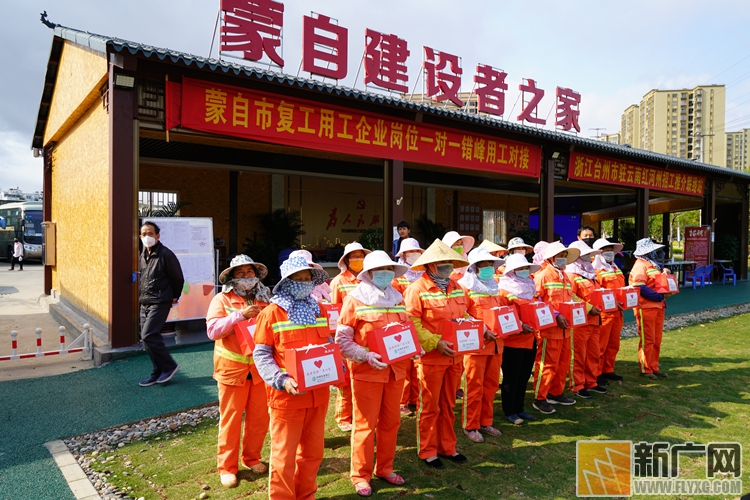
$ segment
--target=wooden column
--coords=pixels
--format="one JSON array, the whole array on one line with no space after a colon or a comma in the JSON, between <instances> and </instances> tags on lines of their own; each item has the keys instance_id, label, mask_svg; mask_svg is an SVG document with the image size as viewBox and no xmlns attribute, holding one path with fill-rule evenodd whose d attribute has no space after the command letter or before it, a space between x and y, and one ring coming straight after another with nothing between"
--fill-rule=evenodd
<instances>
[{"instance_id":1,"label":"wooden column","mask_svg":"<svg viewBox=\"0 0 750 500\"><path fill-rule=\"evenodd\" d=\"M635 220L636 232L636 238L640 240L649 236L649 188L638 188L636 191L636 216Z\"/></svg>"},{"instance_id":2,"label":"wooden column","mask_svg":"<svg viewBox=\"0 0 750 500\"><path fill-rule=\"evenodd\" d=\"M51 205L52 195L52 154L54 143L49 143L43 150L43 221L52 221ZM50 295L52 287L52 266L44 265L44 282L43 289L45 295Z\"/></svg>"},{"instance_id":3,"label":"wooden column","mask_svg":"<svg viewBox=\"0 0 750 500\"><path fill-rule=\"evenodd\" d=\"M662 242L666 247L666 257L669 259L672 253L671 236L671 228L670 224L671 220L671 214L667 212L662 214Z\"/></svg>"},{"instance_id":4,"label":"wooden column","mask_svg":"<svg viewBox=\"0 0 750 500\"><path fill-rule=\"evenodd\" d=\"M383 248L387 253L391 252L393 243L392 228L403 220L403 169L404 171L403 161L399 160L386 160L384 164L383 187L383 225L384 233Z\"/></svg>"},{"instance_id":5,"label":"wooden column","mask_svg":"<svg viewBox=\"0 0 750 500\"><path fill-rule=\"evenodd\" d=\"M619 219L614 219L613 222L613 236L612 236L614 240L619 242Z\"/></svg>"},{"instance_id":6,"label":"wooden column","mask_svg":"<svg viewBox=\"0 0 750 500\"><path fill-rule=\"evenodd\" d=\"M748 233L750 230L750 205L749 201L750 197L750 185L740 185L738 186L742 193L742 199L741 208L739 216L740 222L740 259L738 273L738 278L744 279L748 279Z\"/></svg>"},{"instance_id":7,"label":"wooden column","mask_svg":"<svg viewBox=\"0 0 750 500\"><path fill-rule=\"evenodd\" d=\"M238 254L238 184L239 172L230 170L229 175L229 238L228 255Z\"/></svg>"},{"instance_id":8,"label":"wooden column","mask_svg":"<svg viewBox=\"0 0 750 500\"><path fill-rule=\"evenodd\" d=\"M709 245L709 263L713 263L714 253L714 241L713 243L715 228L714 220L716 219L715 198L716 189L715 186L715 182L713 178L707 177L705 185L703 209L701 211L701 224L703 225L710 226L711 234L711 241Z\"/></svg>"},{"instance_id":9,"label":"wooden column","mask_svg":"<svg viewBox=\"0 0 750 500\"><path fill-rule=\"evenodd\" d=\"M548 154L545 148L543 152L541 173L540 177L539 238L543 241L552 242L554 237L554 207L555 202L554 195L555 191L554 182L554 160L548 158Z\"/></svg>"},{"instance_id":10,"label":"wooden column","mask_svg":"<svg viewBox=\"0 0 750 500\"><path fill-rule=\"evenodd\" d=\"M136 175L137 165L135 123L136 116L135 99L136 89L119 89L114 86L115 71L124 71L111 64L109 75L109 99L108 103L109 125L109 280L108 292L109 298L108 326L110 345L114 348L131 346L138 342L138 323L137 282L132 278L137 270L137 243L138 221L135 200L137 193Z\"/></svg>"}]
</instances>

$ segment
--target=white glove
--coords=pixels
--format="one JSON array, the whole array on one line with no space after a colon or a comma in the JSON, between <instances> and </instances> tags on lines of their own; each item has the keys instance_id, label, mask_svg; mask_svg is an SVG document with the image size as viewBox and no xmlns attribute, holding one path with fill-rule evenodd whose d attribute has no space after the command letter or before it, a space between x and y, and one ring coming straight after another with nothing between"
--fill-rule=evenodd
<instances>
[{"instance_id":1,"label":"white glove","mask_svg":"<svg viewBox=\"0 0 750 500\"><path fill-rule=\"evenodd\" d=\"M367 352L367 362L373 369L381 370L387 367L388 365L378 360L382 359L380 355L376 353L372 352Z\"/></svg>"}]
</instances>

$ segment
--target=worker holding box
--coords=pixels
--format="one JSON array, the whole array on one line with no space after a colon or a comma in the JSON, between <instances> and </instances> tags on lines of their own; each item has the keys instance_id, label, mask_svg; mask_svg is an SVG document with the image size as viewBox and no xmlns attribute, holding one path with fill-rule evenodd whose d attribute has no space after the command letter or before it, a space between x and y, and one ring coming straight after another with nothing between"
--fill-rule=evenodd
<instances>
[{"instance_id":1,"label":"worker holding box","mask_svg":"<svg viewBox=\"0 0 750 500\"><path fill-rule=\"evenodd\" d=\"M624 378L614 372L615 360L620 348L620 336L624 321L623 312L623 305L618 303L618 310L609 312L602 312L599 333L600 358L599 367L599 380L600 385L608 384L608 381L620 381ZM603 237L594 242L594 249L602 251L594 258L593 266L596 271L597 283L600 287L612 290L617 290L625 286L624 275L614 262L614 256L622 250L623 245L609 241Z\"/></svg>"},{"instance_id":2,"label":"worker holding box","mask_svg":"<svg viewBox=\"0 0 750 500\"><path fill-rule=\"evenodd\" d=\"M462 403L462 424L465 434L471 441L479 443L484 441L482 433L497 437L502 433L493 426L494 408L494 396L498 389L503 348L503 339L498 337L498 332L493 332L485 327L484 334L484 347L479 353L464 355L464 374L462 378L462 385L464 389L464 397ZM506 295L499 292L497 283L493 276L497 267L505 262L501 259L493 256L484 248L479 247L471 251L468 256L470 264L465 274L458 282L468 296L468 314L474 318L483 319L486 312L492 308L511 305Z\"/></svg>"},{"instance_id":3,"label":"worker holding box","mask_svg":"<svg viewBox=\"0 0 750 500\"><path fill-rule=\"evenodd\" d=\"M311 295L312 290L327 279L327 272L316 268L311 268L303 257L290 257L281 266L282 278L274 288L273 302L258 315L255 336L255 347L253 358L259 373L267 385L268 404L270 413L271 447L269 486L269 497L275 499L290 499L313 498L317 489L316 476L323 458L325 421L329 399L329 387L325 386L305 392L299 392L297 383L286 371L285 353L287 349L298 349L311 345L320 345L332 341L326 318L322 315L319 303Z\"/></svg>"},{"instance_id":4,"label":"worker holding box","mask_svg":"<svg viewBox=\"0 0 750 500\"><path fill-rule=\"evenodd\" d=\"M638 359L641 375L654 381L658 377L667 378L667 373L659 370L659 361L664 319L665 299L669 294L657 293L656 277L663 273L669 273L668 269L662 270L656 260L656 251L664 246L653 242L649 237L637 241L634 253L636 260L629 275L629 285L641 287L639 305L634 310L639 336Z\"/></svg>"},{"instance_id":5,"label":"worker holding box","mask_svg":"<svg viewBox=\"0 0 750 500\"><path fill-rule=\"evenodd\" d=\"M360 283L344 300L336 335L336 341L350 368L352 387L354 418L351 452L351 479L358 496L372 496L372 489L370 484L373 474L394 485L401 485L406 481L394 471L393 463L395 455L400 418L399 408L408 359L386 365L383 355L367 348L374 342L371 338L375 331L392 324L409 322L402 296L391 284L395 278L401 276L408 270L408 266L394 263L384 251L375 251L365 257L363 270L357 276ZM376 440L377 444L377 467L374 458ZM402 250L408 240L404 240L401 245Z\"/></svg>"},{"instance_id":6,"label":"worker holding box","mask_svg":"<svg viewBox=\"0 0 750 500\"><path fill-rule=\"evenodd\" d=\"M372 251L365 249L358 241L346 245L342 256L337 263L341 273L332 279L330 286L332 290L331 302L335 304L342 304L347 294L359 284L357 276L362 269L364 257ZM341 431L348 432L352 430L352 400L350 375L347 369L344 384L338 388L337 393L334 417Z\"/></svg>"},{"instance_id":7,"label":"worker holding box","mask_svg":"<svg viewBox=\"0 0 750 500\"><path fill-rule=\"evenodd\" d=\"M423 276L407 288L404 299L408 315L415 324L421 345L426 353L417 363L420 386L420 403L417 416L417 443L419 456L427 466L438 469L444 467L439 455L455 463L466 463L466 457L456 451L455 420L453 410L462 367L461 358L457 357L452 345L440 337L446 320L466 317L468 299L460 286L451 276L453 269L468 266L469 262L437 238L412 266L412 270L426 271Z\"/></svg>"},{"instance_id":8,"label":"worker holding box","mask_svg":"<svg viewBox=\"0 0 750 500\"><path fill-rule=\"evenodd\" d=\"M571 336L573 347L573 372L574 386L573 391L576 396L585 399L592 398L589 391L601 394L606 394L607 390L597 382L599 371L600 352L599 343L599 329L601 310L592 304L592 296L598 287L596 283L596 273L591 262L591 257L600 254L600 250L595 250L582 240L578 240L571 243L570 247L578 249L580 253L579 258L566 267L565 271L572 284L573 294L584 302L586 307L587 324L571 328Z\"/></svg>"},{"instance_id":9,"label":"worker holding box","mask_svg":"<svg viewBox=\"0 0 750 500\"><path fill-rule=\"evenodd\" d=\"M229 267L220 273L219 280L223 286L221 292L213 297L206 315L208 337L215 342L213 359L214 365L213 378L217 381L220 413L217 458L217 467L222 485L226 487L237 487L238 461L242 442L242 463L256 474L265 474L268 468L260 461L262 448L268 428L268 415L266 389L251 357L243 352L240 340L235 332L235 325L257 316L270 300L271 292L261 281L268 275L266 265L253 261L250 257L241 254L233 258ZM244 436L240 438L243 420L245 424Z\"/></svg>"},{"instance_id":10,"label":"worker holding box","mask_svg":"<svg viewBox=\"0 0 750 500\"><path fill-rule=\"evenodd\" d=\"M566 266L578 258L579 250L575 248L566 248L559 240L548 245L544 250L543 257L548 264L534 275L537 292L537 300L550 304L556 315L556 326L543 330L536 335L538 344L534 374L534 388L535 400L532 407L545 414L555 413L552 404L574 405L576 401L563 395L567 375L572 373L570 335L569 326L563 315L557 313L559 304L573 300L572 284L564 271Z\"/></svg>"}]
</instances>

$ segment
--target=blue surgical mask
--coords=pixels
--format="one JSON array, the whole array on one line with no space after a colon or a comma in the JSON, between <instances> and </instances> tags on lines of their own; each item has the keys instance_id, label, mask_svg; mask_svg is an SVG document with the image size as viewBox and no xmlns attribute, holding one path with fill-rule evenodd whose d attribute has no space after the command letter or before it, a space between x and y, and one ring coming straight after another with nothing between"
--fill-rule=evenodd
<instances>
[{"instance_id":1,"label":"blue surgical mask","mask_svg":"<svg viewBox=\"0 0 750 500\"><path fill-rule=\"evenodd\" d=\"M479 269L477 274L480 280L486 280L491 279L493 275L495 270L493 266L487 266Z\"/></svg>"},{"instance_id":2,"label":"blue surgical mask","mask_svg":"<svg viewBox=\"0 0 750 500\"><path fill-rule=\"evenodd\" d=\"M377 270L372 272L372 276L371 280L374 285L380 289L383 290L390 285L395 276L395 272L388 270Z\"/></svg>"},{"instance_id":3,"label":"blue surgical mask","mask_svg":"<svg viewBox=\"0 0 750 500\"><path fill-rule=\"evenodd\" d=\"M516 276L522 279L528 279L530 275L530 270L528 269L520 269L515 271Z\"/></svg>"},{"instance_id":4,"label":"blue surgical mask","mask_svg":"<svg viewBox=\"0 0 750 500\"><path fill-rule=\"evenodd\" d=\"M559 269L563 269L566 267L567 263L567 258L565 257L557 257L559 258L555 258L555 266Z\"/></svg>"}]
</instances>

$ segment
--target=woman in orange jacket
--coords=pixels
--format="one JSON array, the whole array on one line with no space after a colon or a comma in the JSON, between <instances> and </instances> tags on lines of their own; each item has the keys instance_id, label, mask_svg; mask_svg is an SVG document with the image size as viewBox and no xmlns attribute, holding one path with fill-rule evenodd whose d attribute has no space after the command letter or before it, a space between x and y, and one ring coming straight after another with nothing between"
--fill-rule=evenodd
<instances>
[{"instance_id":1,"label":"woman in orange jacket","mask_svg":"<svg viewBox=\"0 0 750 500\"><path fill-rule=\"evenodd\" d=\"M420 403L417 414L417 444L419 456L427 466L440 469L444 466L439 456L456 463L466 463L466 457L456 451L455 418L453 411L462 367L461 359L452 348L453 344L440 338L446 321L467 316L467 298L463 290L451 276L454 268L468 266L468 262L440 240L436 240L412 266L412 270L422 270L426 273L407 289L404 296L407 313L414 323L417 330L421 346L426 353L417 363L420 386Z\"/></svg>"},{"instance_id":2,"label":"woman in orange jacket","mask_svg":"<svg viewBox=\"0 0 750 500\"><path fill-rule=\"evenodd\" d=\"M373 331L394 323L408 322L402 295L391 286L392 281L407 272L408 266L394 263L384 251L376 251L365 256L363 269L358 276L360 284L346 296L340 315L335 339L350 367L354 414L354 427L352 433L351 460L351 479L358 495L367 497L372 495L371 481L373 474L394 485L401 485L406 481L394 471L393 464L400 421L399 404L408 360L399 361L389 365L382 362L381 355L368 349L368 338ZM377 440L377 468L374 463L375 445Z\"/></svg>"},{"instance_id":3,"label":"woman in orange jacket","mask_svg":"<svg viewBox=\"0 0 750 500\"><path fill-rule=\"evenodd\" d=\"M327 386L302 392L297 391L298 383L286 372L285 353L286 349L298 349L312 344L318 345L332 342L326 318L321 312L319 304L311 295L312 289L326 280L327 274L322 270L310 267L303 257L290 257L281 266L282 278L274 288L275 295L271 300L271 304L258 315L254 341L253 359L260 375L267 385L268 404L270 413L271 447L269 486L269 498L276 500L313 500L317 489L316 476L323 458L325 421L329 399L329 390Z\"/></svg>"},{"instance_id":4,"label":"woman in orange jacket","mask_svg":"<svg viewBox=\"0 0 750 500\"><path fill-rule=\"evenodd\" d=\"M223 285L222 292L213 297L206 316L208 337L215 342L214 351L214 378L218 385L219 408L218 461L217 467L222 485L226 487L237 487L238 459L242 442L242 463L256 474L265 474L268 468L260 462L262 446L267 432L269 420L265 387L250 356L244 355L234 328L239 322L256 317L270 300L270 290L260 282L267 274L267 267L245 255L238 255L231 260L230 266L220 274L219 280ZM243 422L245 431L241 439L241 432Z\"/></svg>"},{"instance_id":5,"label":"woman in orange jacket","mask_svg":"<svg viewBox=\"0 0 750 500\"><path fill-rule=\"evenodd\" d=\"M611 381L622 381L623 377L614 372L615 361L620 347L620 336L624 321L622 307L618 302L618 311L602 312L602 321L599 331L600 360L598 370L599 376L598 381L600 385L606 386ZM614 262L615 254L622 250L623 245L611 242L601 237L594 244L594 249L602 252L594 258L593 265L596 272L596 279L599 287L614 290L625 287L624 275Z\"/></svg>"}]
</instances>

